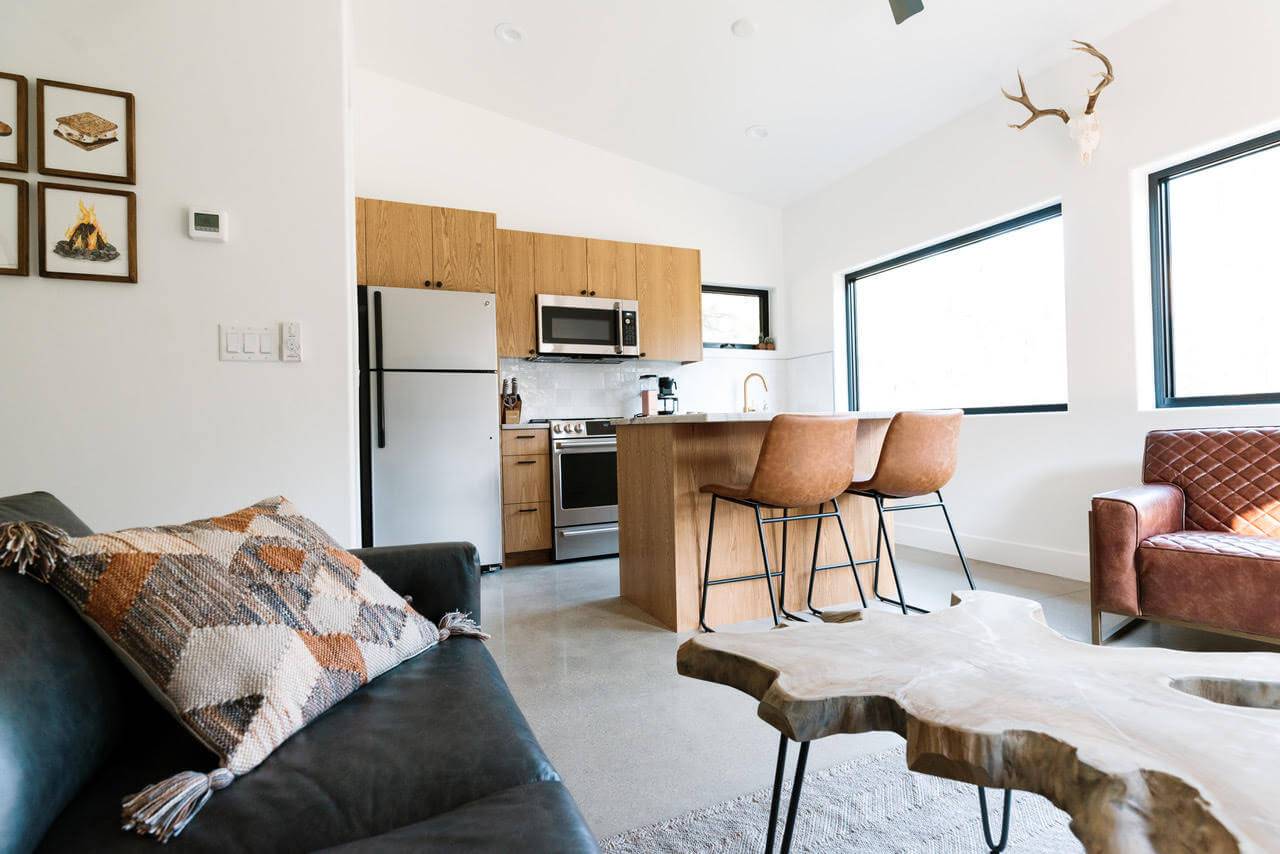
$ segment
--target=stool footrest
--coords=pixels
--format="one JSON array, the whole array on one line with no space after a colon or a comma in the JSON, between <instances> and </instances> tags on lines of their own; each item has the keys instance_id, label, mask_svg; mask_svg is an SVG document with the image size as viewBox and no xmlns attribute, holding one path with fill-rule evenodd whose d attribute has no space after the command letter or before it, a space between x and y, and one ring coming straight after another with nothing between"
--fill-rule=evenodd
<instances>
[{"instance_id":1,"label":"stool footrest","mask_svg":"<svg viewBox=\"0 0 1280 854\"><path fill-rule=\"evenodd\" d=\"M725 578L721 578L711 579L706 582L707 586L713 586L722 584L753 580L762 580L768 578L779 578L783 574L780 572L771 572L769 573L763 573Z\"/></svg>"},{"instance_id":2,"label":"stool footrest","mask_svg":"<svg viewBox=\"0 0 1280 854\"><path fill-rule=\"evenodd\" d=\"M857 560L851 564L848 562L823 565L819 565L812 568L813 572L846 568L877 563L877 559L873 558Z\"/></svg>"}]
</instances>

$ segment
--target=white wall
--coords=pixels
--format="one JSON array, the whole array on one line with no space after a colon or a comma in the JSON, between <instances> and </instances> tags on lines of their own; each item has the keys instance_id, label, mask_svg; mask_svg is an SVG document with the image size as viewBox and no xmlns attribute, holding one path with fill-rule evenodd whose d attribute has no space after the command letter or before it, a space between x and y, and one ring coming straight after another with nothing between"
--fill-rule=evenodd
<instances>
[{"instance_id":1,"label":"white wall","mask_svg":"<svg viewBox=\"0 0 1280 854\"><path fill-rule=\"evenodd\" d=\"M1104 138L1091 166L1081 167L1062 124L1047 119L1018 134L1004 126L1023 117L1022 109L998 97L783 212L791 346L835 352L831 370L833 398L845 401L842 273L1059 199L1064 207L1070 412L1058 414L974 416L965 420L960 471L946 497L971 555L1073 577L1087 578L1087 507L1090 494L1138 482L1143 434L1151 428L1280 423L1280 406L1153 411L1146 179L1150 171L1280 127L1280 5L1266 0L1180 0L1099 44L1115 63L1117 82L1099 100ZM1029 90L1042 106L1065 102L1079 110L1097 63L1075 55L1045 73L1028 79ZM942 548L941 519L898 518L903 541Z\"/></svg>"},{"instance_id":2,"label":"white wall","mask_svg":"<svg viewBox=\"0 0 1280 854\"><path fill-rule=\"evenodd\" d=\"M497 212L498 227L700 248L703 282L780 288L782 282L781 211L365 69L353 71L355 182L357 195ZM741 378L754 367L733 358L713 354L703 363L675 369L682 387L682 409L723 409L731 399L741 399ZM578 393L579 403L594 414L603 403L586 399L588 390L575 380L588 372L579 367L561 391ZM782 405L786 361L771 361L764 367L776 375L774 407ZM785 326L785 301L774 294L774 328ZM570 369L534 372L543 384ZM672 373L672 365L654 365L644 373ZM543 388L538 400L554 399L554 389ZM614 402L630 411L639 400ZM787 342L780 337L779 350L787 351Z\"/></svg>"},{"instance_id":3,"label":"white wall","mask_svg":"<svg viewBox=\"0 0 1280 854\"><path fill-rule=\"evenodd\" d=\"M126 285L44 279L32 277L0 279L0 402L0 495L38 489L53 491L99 531L134 524L178 522L283 493L343 542L357 539L352 394L352 227L347 147L344 10L341 0L196 4L154 0L114 4L61 0L57 3L7 3L0 28L0 66L30 78L33 122L36 77L128 90L136 95L138 196L139 284ZM301 320L305 361L299 364L220 363L217 358L218 322L272 323ZM230 243L197 243L186 237L185 210L191 204L219 207L230 212ZM35 239L34 125L31 138L32 244Z\"/></svg>"}]
</instances>

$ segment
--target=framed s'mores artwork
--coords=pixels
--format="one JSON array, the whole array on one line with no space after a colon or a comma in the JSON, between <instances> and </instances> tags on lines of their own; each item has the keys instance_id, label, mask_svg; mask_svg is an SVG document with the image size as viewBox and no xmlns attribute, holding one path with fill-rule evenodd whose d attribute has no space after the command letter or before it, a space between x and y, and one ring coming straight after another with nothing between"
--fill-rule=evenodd
<instances>
[{"instance_id":1,"label":"framed s'mores artwork","mask_svg":"<svg viewBox=\"0 0 1280 854\"><path fill-rule=\"evenodd\" d=\"M88 86L38 79L36 84L37 152L38 171L44 175L71 177L131 184L136 183L134 115L134 97L131 93Z\"/></svg>"},{"instance_id":2,"label":"framed s'mores artwork","mask_svg":"<svg viewBox=\"0 0 1280 854\"><path fill-rule=\"evenodd\" d=\"M0 72L0 170L27 171L27 78L20 75Z\"/></svg>"}]
</instances>

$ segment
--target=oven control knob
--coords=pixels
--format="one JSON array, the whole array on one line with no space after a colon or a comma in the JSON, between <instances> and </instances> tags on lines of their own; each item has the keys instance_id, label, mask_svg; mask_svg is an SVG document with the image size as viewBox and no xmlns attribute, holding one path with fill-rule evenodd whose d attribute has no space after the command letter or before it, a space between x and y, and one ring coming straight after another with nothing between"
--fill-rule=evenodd
<instances>
[{"instance_id":1,"label":"oven control knob","mask_svg":"<svg viewBox=\"0 0 1280 854\"><path fill-rule=\"evenodd\" d=\"M552 431L555 433L561 433L561 424L554 424L552 427Z\"/></svg>"},{"instance_id":2,"label":"oven control knob","mask_svg":"<svg viewBox=\"0 0 1280 854\"><path fill-rule=\"evenodd\" d=\"M583 432L584 428L583 424L575 424L574 427L575 432L579 433Z\"/></svg>"}]
</instances>

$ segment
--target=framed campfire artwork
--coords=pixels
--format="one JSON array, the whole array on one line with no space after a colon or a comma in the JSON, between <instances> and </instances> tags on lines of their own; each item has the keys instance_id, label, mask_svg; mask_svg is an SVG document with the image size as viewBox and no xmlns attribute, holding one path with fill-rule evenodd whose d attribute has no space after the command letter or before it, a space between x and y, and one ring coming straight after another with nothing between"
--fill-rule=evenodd
<instances>
[{"instance_id":1,"label":"framed campfire artwork","mask_svg":"<svg viewBox=\"0 0 1280 854\"><path fill-rule=\"evenodd\" d=\"M27 172L27 96L28 84L25 76L0 72L0 169Z\"/></svg>"},{"instance_id":2,"label":"framed campfire artwork","mask_svg":"<svg viewBox=\"0 0 1280 854\"><path fill-rule=\"evenodd\" d=\"M128 191L40 182L38 186L38 243L39 273L41 277L128 283L137 283L138 276L136 226L136 195Z\"/></svg>"},{"instance_id":3,"label":"framed campfire artwork","mask_svg":"<svg viewBox=\"0 0 1280 854\"><path fill-rule=\"evenodd\" d=\"M39 79L36 84L37 152L38 171L42 174L132 184L136 183L134 124L134 95L126 92Z\"/></svg>"},{"instance_id":4,"label":"framed campfire artwork","mask_svg":"<svg viewBox=\"0 0 1280 854\"><path fill-rule=\"evenodd\" d=\"M28 184L25 180L0 178L0 275L25 276L29 275Z\"/></svg>"}]
</instances>

